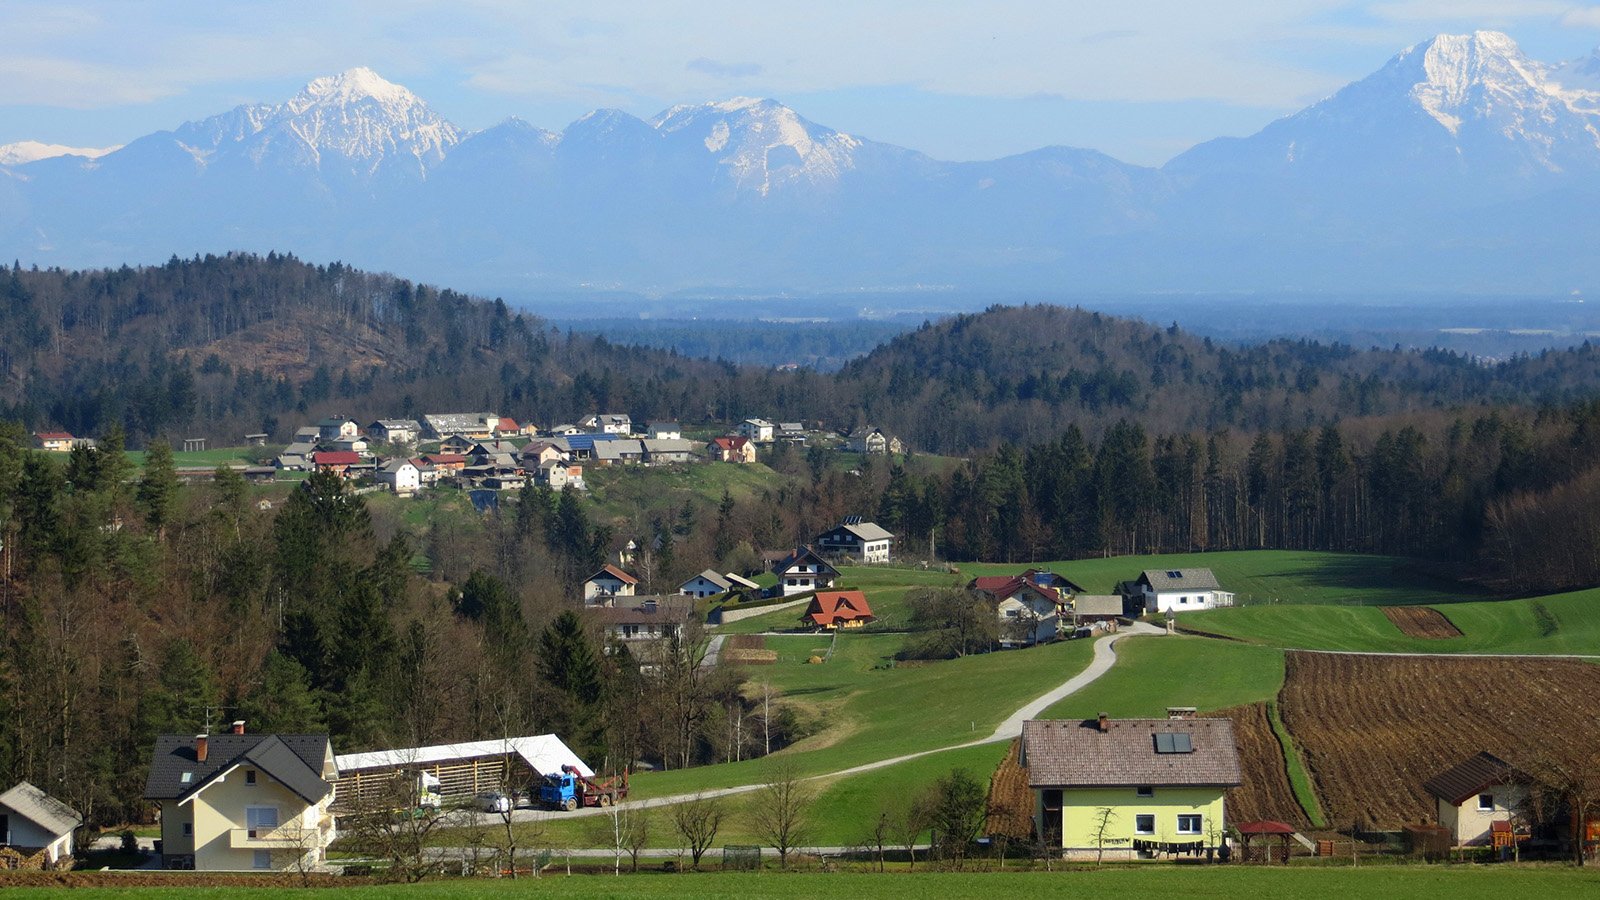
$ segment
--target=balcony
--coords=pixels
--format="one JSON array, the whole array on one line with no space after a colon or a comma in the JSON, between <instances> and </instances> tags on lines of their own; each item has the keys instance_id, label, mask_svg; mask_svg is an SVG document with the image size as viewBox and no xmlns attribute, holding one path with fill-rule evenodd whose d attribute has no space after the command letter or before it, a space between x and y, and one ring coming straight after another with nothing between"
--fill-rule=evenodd
<instances>
[{"instance_id":1,"label":"balcony","mask_svg":"<svg viewBox=\"0 0 1600 900\"><path fill-rule=\"evenodd\" d=\"M274 828L236 828L230 830L230 848L235 849L311 849L319 845L321 839L319 830L308 829L295 825L285 825Z\"/></svg>"}]
</instances>

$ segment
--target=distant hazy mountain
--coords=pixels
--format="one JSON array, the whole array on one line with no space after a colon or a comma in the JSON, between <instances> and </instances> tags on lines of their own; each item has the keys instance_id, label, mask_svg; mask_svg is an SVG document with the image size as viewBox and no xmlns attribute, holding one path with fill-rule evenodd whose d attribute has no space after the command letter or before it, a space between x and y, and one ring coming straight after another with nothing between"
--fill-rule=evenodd
<instances>
[{"instance_id":1,"label":"distant hazy mountain","mask_svg":"<svg viewBox=\"0 0 1600 900\"><path fill-rule=\"evenodd\" d=\"M0 155L0 256L67 266L104 265L231 249L286 250L514 296L549 290L842 290L939 286L1046 291L1269 289L1559 291L1600 285L1600 214L1600 54L1554 66L1529 59L1504 34L1441 35L1402 52L1376 73L1248 138L1207 141L1158 169L1128 165L1094 151L1055 147L988 162L950 163L817 125L774 100L740 99L671 108L646 121L616 110L596 110L554 134L513 118L479 133L464 133L408 91L363 68L316 80L284 103L252 105L136 140L103 156L60 148Z\"/></svg>"}]
</instances>

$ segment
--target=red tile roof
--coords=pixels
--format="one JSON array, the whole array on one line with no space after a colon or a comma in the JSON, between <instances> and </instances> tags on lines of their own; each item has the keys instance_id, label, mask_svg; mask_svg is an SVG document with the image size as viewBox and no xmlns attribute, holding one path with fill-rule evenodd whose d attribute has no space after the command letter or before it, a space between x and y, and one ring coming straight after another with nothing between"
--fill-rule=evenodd
<instances>
[{"instance_id":1,"label":"red tile roof","mask_svg":"<svg viewBox=\"0 0 1600 900\"><path fill-rule=\"evenodd\" d=\"M742 436L726 436L713 439L712 443L726 450L732 450L741 448L749 443L749 439Z\"/></svg>"},{"instance_id":2,"label":"red tile roof","mask_svg":"<svg viewBox=\"0 0 1600 900\"><path fill-rule=\"evenodd\" d=\"M36 434L36 437L42 441L67 440L74 440L73 435L66 432L42 432Z\"/></svg>"},{"instance_id":3,"label":"red tile roof","mask_svg":"<svg viewBox=\"0 0 1600 900\"><path fill-rule=\"evenodd\" d=\"M606 564L600 571L591 576L588 580L593 580L604 575L609 575L626 584L639 584L639 579L613 564Z\"/></svg>"},{"instance_id":4,"label":"red tile roof","mask_svg":"<svg viewBox=\"0 0 1600 900\"><path fill-rule=\"evenodd\" d=\"M461 454L430 454L421 458L434 466L460 464L464 465L466 461L466 456Z\"/></svg>"},{"instance_id":5,"label":"red tile roof","mask_svg":"<svg viewBox=\"0 0 1600 900\"><path fill-rule=\"evenodd\" d=\"M497 427L497 431L504 432L516 432L520 431L520 427L515 420L507 417L502 417L498 419Z\"/></svg>"},{"instance_id":6,"label":"red tile roof","mask_svg":"<svg viewBox=\"0 0 1600 900\"><path fill-rule=\"evenodd\" d=\"M1032 582L1024 575L1016 576L983 576L975 578L971 585L975 589L992 596L998 601L1014 596L1024 588L1031 588L1042 595L1059 603L1064 599L1057 589Z\"/></svg>"},{"instance_id":7,"label":"red tile roof","mask_svg":"<svg viewBox=\"0 0 1600 900\"><path fill-rule=\"evenodd\" d=\"M313 463L318 466L329 465L354 465L362 462L362 457L354 451L320 451L313 454Z\"/></svg>"},{"instance_id":8,"label":"red tile roof","mask_svg":"<svg viewBox=\"0 0 1600 900\"><path fill-rule=\"evenodd\" d=\"M818 592L809 606L803 619L812 621L815 625L823 627L853 620L871 621L875 618L862 591L832 591Z\"/></svg>"}]
</instances>

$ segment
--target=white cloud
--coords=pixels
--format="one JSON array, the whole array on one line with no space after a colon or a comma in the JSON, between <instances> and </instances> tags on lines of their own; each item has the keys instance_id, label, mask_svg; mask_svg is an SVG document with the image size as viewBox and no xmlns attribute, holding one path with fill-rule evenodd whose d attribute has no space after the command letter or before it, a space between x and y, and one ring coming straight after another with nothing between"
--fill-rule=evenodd
<instances>
[{"instance_id":1,"label":"white cloud","mask_svg":"<svg viewBox=\"0 0 1600 900\"><path fill-rule=\"evenodd\" d=\"M1568 9L1559 20L1562 26L1568 28L1592 30L1600 30L1600 6L1591 6Z\"/></svg>"}]
</instances>

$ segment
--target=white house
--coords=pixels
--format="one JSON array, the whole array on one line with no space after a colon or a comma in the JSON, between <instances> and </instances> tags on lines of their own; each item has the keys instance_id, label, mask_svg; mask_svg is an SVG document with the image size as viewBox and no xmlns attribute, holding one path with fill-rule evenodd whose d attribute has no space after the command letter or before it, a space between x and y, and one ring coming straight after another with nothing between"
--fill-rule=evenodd
<instances>
[{"instance_id":1,"label":"white house","mask_svg":"<svg viewBox=\"0 0 1600 900\"><path fill-rule=\"evenodd\" d=\"M377 470L376 479L379 483L389 486L392 491L400 496L408 496L417 492L421 486L421 473L417 466L408 459L392 459Z\"/></svg>"},{"instance_id":2,"label":"white house","mask_svg":"<svg viewBox=\"0 0 1600 900\"><path fill-rule=\"evenodd\" d=\"M612 598L619 596L630 597L635 595L639 579L616 566L608 564L583 582L583 595L586 605L610 605Z\"/></svg>"},{"instance_id":3,"label":"white house","mask_svg":"<svg viewBox=\"0 0 1600 900\"><path fill-rule=\"evenodd\" d=\"M361 434L327 439L322 442L327 449L341 451L348 451L360 453L365 453L369 448L367 441Z\"/></svg>"},{"instance_id":4,"label":"white house","mask_svg":"<svg viewBox=\"0 0 1600 900\"><path fill-rule=\"evenodd\" d=\"M290 871L325 862L327 848L336 837L335 821L330 809L334 796L333 783L338 774L327 734L244 734L244 722L235 722L231 733L212 735L163 735L157 738L144 797L160 804L163 867L173 869Z\"/></svg>"},{"instance_id":5,"label":"white house","mask_svg":"<svg viewBox=\"0 0 1600 900\"><path fill-rule=\"evenodd\" d=\"M422 435L422 425L413 419L388 419L375 421L367 426L367 436L375 443L395 445L415 445Z\"/></svg>"},{"instance_id":6,"label":"white house","mask_svg":"<svg viewBox=\"0 0 1600 900\"><path fill-rule=\"evenodd\" d=\"M773 571L778 577L779 591L782 596L791 596L832 588L838 576L839 572L810 547L802 547L796 549L774 564Z\"/></svg>"},{"instance_id":7,"label":"white house","mask_svg":"<svg viewBox=\"0 0 1600 900\"><path fill-rule=\"evenodd\" d=\"M596 413L586 417L578 423L581 428L590 433L597 433L623 435L630 435L633 431L631 417L627 414L600 414Z\"/></svg>"},{"instance_id":8,"label":"white house","mask_svg":"<svg viewBox=\"0 0 1600 900\"><path fill-rule=\"evenodd\" d=\"M1002 646L1027 646L1055 639L1061 631L1061 614L1068 598L1058 589L1039 583L1029 576L1031 572L1007 578L1003 576L979 577L968 584L969 589L988 595L995 603L1000 626L1000 639Z\"/></svg>"},{"instance_id":9,"label":"white house","mask_svg":"<svg viewBox=\"0 0 1600 900\"><path fill-rule=\"evenodd\" d=\"M748 418L738 425L736 431L740 435L755 443L769 443L775 440L776 427L773 423L760 418Z\"/></svg>"},{"instance_id":10,"label":"white house","mask_svg":"<svg viewBox=\"0 0 1600 900\"><path fill-rule=\"evenodd\" d=\"M549 460L539 464L535 471L535 481L546 486L553 491L560 491L570 487L580 491L585 489L583 466L558 460Z\"/></svg>"},{"instance_id":11,"label":"white house","mask_svg":"<svg viewBox=\"0 0 1600 900\"><path fill-rule=\"evenodd\" d=\"M651 421L648 425L646 431L646 437L655 440L682 440L682 429L678 422L670 421Z\"/></svg>"},{"instance_id":12,"label":"white house","mask_svg":"<svg viewBox=\"0 0 1600 900\"><path fill-rule=\"evenodd\" d=\"M679 593L699 599L727 592L733 587L733 582L725 576L713 570L708 569L686 581L679 588Z\"/></svg>"},{"instance_id":13,"label":"white house","mask_svg":"<svg viewBox=\"0 0 1600 900\"><path fill-rule=\"evenodd\" d=\"M1533 779L1488 752L1479 753L1425 782L1423 787L1435 799L1438 824L1450 829L1454 846L1472 846L1490 844L1495 823L1516 829L1519 824L1526 826L1528 800L1533 791Z\"/></svg>"},{"instance_id":14,"label":"white house","mask_svg":"<svg viewBox=\"0 0 1600 900\"><path fill-rule=\"evenodd\" d=\"M70 859L73 853L73 830L83 822L80 813L24 780L0 796L0 846L8 847L30 856L42 852L44 865L54 868L63 858Z\"/></svg>"},{"instance_id":15,"label":"white house","mask_svg":"<svg viewBox=\"0 0 1600 900\"><path fill-rule=\"evenodd\" d=\"M1145 570L1133 584L1132 590L1135 601L1141 603L1146 613L1170 613L1233 606L1234 594L1223 590L1213 572L1208 567L1164 570Z\"/></svg>"},{"instance_id":16,"label":"white house","mask_svg":"<svg viewBox=\"0 0 1600 900\"><path fill-rule=\"evenodd\" d=\"M330 417L319 421L317 425L319 438L324 441L332 441L342 438L353 438L360 434L360 427L355 421L339 417Z\"/></svg>"},{"instance_id":17,"label":"white house","mask_svg":"<svg viewBox=\"0 0 1600 900\"><path fill-rule=\"evenodd\" d=\"M847 517L843 523L817 536L815 543L818 552L830 557L848 556L869 563L885 563L890 561L893 534L871 522L861 522L858 517Z\"/></svg>"}]
</instances>

